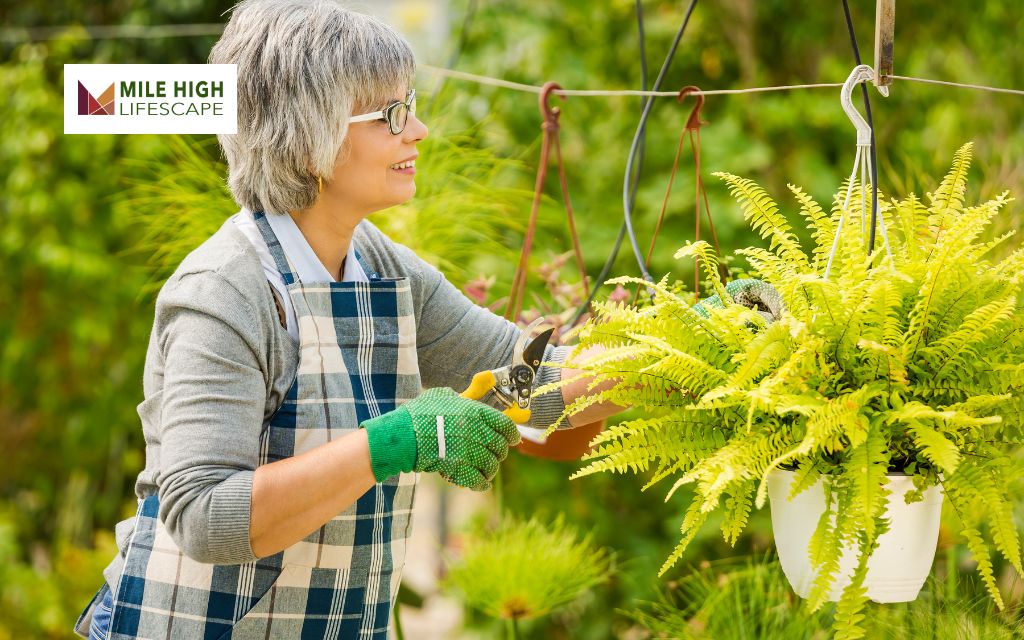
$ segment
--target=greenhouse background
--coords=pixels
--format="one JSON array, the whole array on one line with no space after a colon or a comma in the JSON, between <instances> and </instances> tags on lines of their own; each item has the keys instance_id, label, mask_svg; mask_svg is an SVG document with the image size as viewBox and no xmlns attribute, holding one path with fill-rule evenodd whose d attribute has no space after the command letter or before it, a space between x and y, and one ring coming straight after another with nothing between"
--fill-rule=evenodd
<instances>
[{"instance_id":1,"label":"greenhouse background","mask_svg":"<svg viewBox=\"0 0 1024 640\"><path fill-rule=\"evenodd\" d=\"M184 0L145 3L16 1L0 7L0 311L0 510L0 638L70 638L75 619L99 585L101 571L116 551L112 526L135 511L134 480L144 461L137 408L156 293L178 263L238 209L224 183L225 167L213 135L63 135L63 65L75 63L204 63L233 3ZM654 1L384 0L347 5L379 16L410 38L418 58L418 114L432 130L422 146L417 198L374 216L374 223L434 265L476 302L501 309L512 282L530 210L543 132L537 94L438 74L439 67L538 87L551 80L568 89L651 89L690 3ZM667 485L641 491L653 473L570 476L585 464L511 453L500 469L500 497L470 492L424 476L398 612L401 631L408 638L492 638L510 633L507 621L482 609L447 579L482 528L499 518L555 523L609 554L598 578L569 601L515 623L523 638L829 638L834 606L807 613L777 567L769 509L755 510L734 547L708 522L673 569L656 577L675 545L691 491L684 488L665 501ZM773 92L706 96L700 129L702 174L721 252L769 244L749 228L725 184L710 174L721 171L753 179L777 198L801 240L809 240L785 186L798 185L819 202L829 204L851 171L856 133L840 105L838 87ZM933 190L963 143L974 142L967 202L1024 192L1024 96L894 80L887 98L869 84L880 192L901 196ZM722 0L697 3L660 88L673 92L691 84L706 90L843 82L856 64L841 3ZM895 74L1024 90L1024 8L1009 0L940 3L901 0L895 16ZM562 157L588 277L593 284L613 249L623 220L623 178L644 102L636 96L571 96L558 100ZM869 638L1020 638L1024 585L1008 564L997 558L994 572L1007 607L996 611L946 509L931 577L915 603L868 606ZM693 100L655 99L647 121L631 222L644 253L658 230L649 273L693 284L693 264L672 256L695 235L695 167L687 145L672 171ZM551 317L575 309L582 301L554 162L544 186L525 308ZM872 64L875 0L849 2L863 61ZM985 235L994 238L1024 223L1019 202L1011 202ZM640 275L628 239L610 268L610 276ZM542 534L510 561L528 566L547 557ZM608 284L598 291L597 300L624 293ZM480 591L498 577L477 575Z\"/></svg>"}]
</instances>

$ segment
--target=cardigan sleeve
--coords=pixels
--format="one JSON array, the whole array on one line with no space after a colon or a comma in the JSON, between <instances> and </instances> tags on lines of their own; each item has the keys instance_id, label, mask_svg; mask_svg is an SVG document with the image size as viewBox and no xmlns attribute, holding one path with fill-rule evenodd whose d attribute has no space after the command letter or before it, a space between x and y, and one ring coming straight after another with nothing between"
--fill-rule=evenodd
<instances>
[{"instance_id":1,"label":"cardigan sleeve","mask_svg":"<svg viewBox=\"0 0 1024 640\"><path fill-rule=\"evenodd\" d=\"M154 330L163 369L163 382L156 428L159 439L158 481L159 515L171 537L187 555L203 563L237 564L256 560L249 539L253 474L259 462L259 439L267 394L253 309L245 298L229 281L215 271L202 271L183 275L159 296L156 307Z\"/></svg>"}]
</instances>

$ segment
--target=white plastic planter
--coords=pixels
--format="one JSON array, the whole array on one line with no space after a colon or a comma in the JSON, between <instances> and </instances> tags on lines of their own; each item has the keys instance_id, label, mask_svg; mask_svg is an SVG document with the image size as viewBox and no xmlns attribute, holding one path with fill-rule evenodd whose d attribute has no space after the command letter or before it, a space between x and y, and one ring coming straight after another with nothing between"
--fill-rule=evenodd
<instances>
[{"instance_id":1,"label":"white plastic planter","mask_svg":"<svg viewBox=\"0 0 1024 640\"><path fill-rule=\"evenodd\" d=\"M890 491L887 516L891 521L889 530L879 538L879 545L868 561L868 570L865 582L868 598L879 603L910 602L916 598L930 572L935 556L943 495L939 486L926 489L923 501L907 505L903 496L913 488L911 476L889 474L887 487ZM774 535L782 569L795 592L802 598L807 598L816 574L812 569L808 551L809 541L825 508L824 488L821 481L799 494L791 501L787 500L795 473L776 469L768 477L768 486ZM831 601L838 601L843 589L847 586L856 567L856 549L848 547L843 550L838 571L832 584Z\"/></svg>"}]
</instances>

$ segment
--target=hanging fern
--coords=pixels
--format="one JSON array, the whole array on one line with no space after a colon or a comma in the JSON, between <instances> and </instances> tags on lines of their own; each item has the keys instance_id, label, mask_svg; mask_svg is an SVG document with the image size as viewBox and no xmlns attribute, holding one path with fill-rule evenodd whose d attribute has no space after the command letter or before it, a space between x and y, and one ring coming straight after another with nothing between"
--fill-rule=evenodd
<instances>
[{"instance_id":1,"label":"hanging fern","mask_svg":"<svg viewBox=\"0 0 1024 640\"><path fill-rule=\"evenodd\" d=\"M844 589L836 614L836 637L853 638L862 636L867 558L886 529L886 472L910 472L915 486L908 499L921 499L923 490L941 481L950 504L962 519L961 533L993 598L1002 607L990 555L996 551L1021 573L1021 551L1009 491L1021 457L1012 455L1024 438L1024 248L999 261L992 256L1012 234L985 240L985 231L1011 200L1005 193L977 206L965 206L971 145L957 151L952 168L925 203L914 195L878 203L887 225L892 258L880 247L868 256L859 219L863 203L857 195L843 211L844 184L828 214L799 188L790 185L814 244L805 253L777 204L755 182L721 173L750 225L768 241L769 247L742 250L755 276L779 291L787 309L770 325L756 312L732 301L717 278L715 257L702 242L684 247L676 256L699 259L722 303L694 310L667 277L657 284L624 277L610 282L644 284L654 292L653 302L642 307L597 303L595 317L578 331L579 351L600 345L607 351L589 361L564 364L615 387L572 403L566 415L605 399L643 409L645 417L625 422L599 436L585 466L572 477L599 472L654 472L645 489L664 479L675 478L669 496L682 484L693 484L695 494L682 519L680 540L661 569L662 574L685 555L687 546L712 513L719 512L723 537L735 544L752 511L765 503L767 473L780 466L797 470L792 496L824 479L828 505L808 548L816 575L808 600L813 609L828 600L843 549L855 549L857 561L852 583ZM839 221L845 215L838 256L827 280L823 273Z\"/></svg>"}]
</instances>

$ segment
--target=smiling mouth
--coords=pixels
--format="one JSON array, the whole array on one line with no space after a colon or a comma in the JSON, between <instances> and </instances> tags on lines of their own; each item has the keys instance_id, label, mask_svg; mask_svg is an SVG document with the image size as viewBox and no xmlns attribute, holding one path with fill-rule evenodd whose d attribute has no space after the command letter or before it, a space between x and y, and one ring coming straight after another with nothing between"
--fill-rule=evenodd
<instances>
[{"instance_id":1,"label":"smiling mouth","mask_svg":"<svg viewBox=\"0 0 1024 640\"><path fill-rule=\"evenodd\" d=\"M390 168L396 170L401 171L409 169L415 170L416 160L411 160L391 165Z\"/></svg>"}]
</instances>

